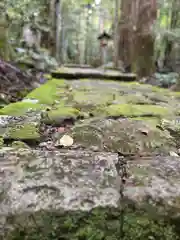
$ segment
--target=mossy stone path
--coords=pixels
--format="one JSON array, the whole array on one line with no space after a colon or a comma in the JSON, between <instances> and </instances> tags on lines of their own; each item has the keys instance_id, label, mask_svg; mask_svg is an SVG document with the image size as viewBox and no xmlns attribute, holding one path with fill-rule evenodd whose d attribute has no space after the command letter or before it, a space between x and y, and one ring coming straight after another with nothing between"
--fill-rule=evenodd
<instances>
[{"instance_id":1,"label":"mossy stone path","mask_svg":"<svg viewBox=\"0 0 180 240\"><path fill-rule=\"evenodd\" d=\"M18 117L25 116L28 112L33 111L39 112L48 110L43 116L42 121L47 124L56 125L61 125L62 122L67 119L72 119L75 121L84 118L83 124L90 124L92 117L100 119L111 118L130 118L134 125L137 125L136 119L137 121L142 123L141 129L145 123L148 127L148 128L156 130L157 134L162 139L162 132L157 131L156 126L163 119L169 118L174 119L179 116L180 112L180 93L174 93L169 90L156 87L135 82L130 83L110 81L92 80L87 79L79 80L67 81L63 79L49 79L47 82L27 95L23 101L10 104L0 110L0 115L8 115ZM34 138L39 138L36 129L34 129ZM29 138L29 131L27 131L27 136L23 136ZM131 149L136 149L136 141L133 148ZM91 142L91 138L87 141L87 142ZM126 138L126 144L129 144ZM169 143L167 147L168 150Z\"/></svg>"},{"instance_id":2,"label":"mossy stone path","mask_svg":"<svg viewBox=\"0 0 180 240\"><path fill-rule=\"evenodd\" d=\"M63 79L56 79L50 78L46 83L30 93L20 102L9 104L0 110L0 169L0 210L0 238L7 240L33 240L44 239L48 240L67 239L78 240L85 239L102 240L119 239L120 234L122 214L124 214L123 219L124 240L145 240L150 239L171 240L180 239L180 235L174 225L178 226L180 204L180 179L179 174L180 168L179 145L180 135L180 94L172 91L134 82L125 83L108 80L104 81L87 79L67 81ZM75 140L73 146L66 149L55 148L50 150L39 147L43 140L43 127L54 127L57 131L66 120L72 120L73 124L64 131ZM123 156L127 164L128 177L125 179L124 192L125 201L122 202L119 193L119 178L115 165L117 158L117 151ZM47 145L51 144L58 138L57 133L49 132ZM35 148L29 145L30 141L36 143ZM7 146L8 139L12 141Z\"/></svg>"}]
</instances>

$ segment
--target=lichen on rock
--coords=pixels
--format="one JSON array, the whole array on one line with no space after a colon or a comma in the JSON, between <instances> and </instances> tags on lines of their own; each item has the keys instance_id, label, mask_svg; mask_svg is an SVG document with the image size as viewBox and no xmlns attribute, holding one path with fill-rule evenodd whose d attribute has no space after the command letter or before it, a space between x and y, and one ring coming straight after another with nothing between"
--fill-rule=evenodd
<instances>
[{"instance_id":1,"label":"lichen on rock","mask_svg":"<svg viewBox=\"0 0 180 240\"><path fill-rule=\"evenodd\" d=\"M73 151L75 150L49 152L28 150L18 154L12 150L1 156L1 168L11 172L11 178L8 174L0 175L1 196L0 203L1 207L0 218L0 226L2 230L0 236L6 240L18 240L23 239L32 240L45 239L49 240L64 239L86 239L91 238L99 240L108 239L119 239L120 234L122 214L117 185L117 174L114 163L117 159L117 154L109 153L86 151ZM145 240L149 237L162 240L180 240L175 227L170 221L171 216L178 218L177 211L179 207L178 201L174 204L179 195L179 177L180 161L177 159L169 159L162 157L154 157L150 159L137 159L134 161L128 161L129 170L131 176L125 185L125 198L123 203L124 209L123 227L124 235L123 240L127 240L131 239L136 240L140 239ZM146 169L146 172L135 170L139 165L142 169ZM162 219L162 216L169 217L166 221ZM161 203L160 198L163 198L165 204ZM162 168L159 168L159 162L162 162ZM163 177L168 175L168 179ZM144 184L139 184L139 180Z\"/></svg>"},{"instance_id":2,"label":"lichen on rock","mask_svg":"<svg viewBox=\"0 0 180 240\"><path fill-rule=\"evenodd\" d=\"M67 106L59 105L58 105L54 108L53 108L49 111L47 113L41 121L47 124L53 124L57 125L61 124L64 120L68 119L72 119L76 120L77 117L81 115L79 110L78 110L75 108Z\"/></svg>"},{"instance_id":3,"label":"lichen on rock","mask_svg":"<svg viewBox=\"0 0 180 240\"><path fill-rule=\"evenodd\" d=\"M142 121L123 119L116 120L108 119L101 120L100 118L96 120L88 121L83 124L77 125L73 128L72 132L75 143L76 143L88 148L92 148L96 147L98 149L114 152L120 151L125 154L140 154L149 155L157 153L162 154L167 154L170 149L175 149L175 144L171 136L166 133L162 132L154 127L152 127Z\"/></svg>"},{"instance_id":4,"label":"lichen on rock","mask_svg":"<svg viewBox=\"0 0 180 240\"><path fill-rule=\"evenodd\" d=\"M135 83L121 83L110 81L84 80L68 81L68 88L64 80L51 80L29 94L26 99L37 99L39 103L22 102L18 104L11 104L3 110L5 114L19 116L15 118L3 115L0 119L0 133L3 143L7 138L13 140L10 147L0 147L0 166L2 170L0 176L0 230L0 238L7 240L32 240L45 239L49 240L66 239L88 239L101 240L120 239L120 221L122 217L122 205L124 213L123 225L124 229L124 240L145 240L149 239L174 240L180 238L171 222L175 219L179 222L180 192L180 164L179 157L169 157L170 152L177 152L178 142L180 138L178 114L179 105L178 94L174 95L169 91L143 84ZM118 158L117 152L121 153L127 165L128 176L125 180L124 189L124 203L119 196L119 177L115 165ZM43 124L41 130L48 134L49 138L42 149L36 143L36 151L25 144L26 140L40 141L39 127ZM56 149L56 143L60 137L68 135L72 138L66 149ZM75 124L69 127L62 122L67 119L73 119ZM38 106L37 112L27 113L30 105ZM82 113L89 119L78 120ZM52 128L44 123L61 125ZM41 110L45 110L45 115L40 114ZM17 106L21 106L18 111ZM51 130L56 130L52 134ZM174 131L178 135L173 135Z\"/></svg>"}]
</instances>

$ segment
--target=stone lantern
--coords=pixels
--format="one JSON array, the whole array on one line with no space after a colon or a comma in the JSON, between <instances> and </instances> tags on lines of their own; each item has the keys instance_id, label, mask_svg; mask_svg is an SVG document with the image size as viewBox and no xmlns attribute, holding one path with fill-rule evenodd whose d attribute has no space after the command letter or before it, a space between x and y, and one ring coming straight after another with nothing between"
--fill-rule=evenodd
<instances>
[{"instance_id":1,"label":"stone lantern","mask_svg":"<svg viewBox=\"0 0 180 240\"><path fill-rule=\"evenodd\" d=\"M107 56L107 49L109 41L112 39L110 35L104 31L103 33L98 36L98 39L100 43L101 53L102 51L102 64L106 64Z\"/></svg>"}]
</instances>

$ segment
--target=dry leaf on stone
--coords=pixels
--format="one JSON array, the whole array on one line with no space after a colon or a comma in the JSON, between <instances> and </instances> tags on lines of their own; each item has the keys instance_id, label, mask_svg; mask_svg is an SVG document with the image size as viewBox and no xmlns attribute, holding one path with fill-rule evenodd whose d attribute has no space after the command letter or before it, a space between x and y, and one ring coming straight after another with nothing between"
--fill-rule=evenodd
<instances>
[{"instance_id":1,"label":"dry leaf on stone","mask_svg":"<svg viewBox=\"0 0 180 240\"><path fill-rule=\"evenodd\" d=\"M180 147L177 151L178 155L180 155Z\"/></svg>"},{"instance_id":2,"label":"dry leaf on stone","mask_svg":"<svg viewBox=\"0 0 180 240\"><path fill-rule=\"evenodd\" d=\"M178 157L180 156L176 153L172 151L169 152L170 156L177 157Z\"/></svg>"},{"instance_id":3,"label":"dry leaf on stone","mask_svg":"<svg viewBox=\"0 0 180 240\"><path fill-rule=\"evenodd\" d=\"M59 139L60 140L56 142L56 146L59 146L68 147L73 145L74 141L72 137L68 135L64 135Z\"/></svg>"}]
</instances>

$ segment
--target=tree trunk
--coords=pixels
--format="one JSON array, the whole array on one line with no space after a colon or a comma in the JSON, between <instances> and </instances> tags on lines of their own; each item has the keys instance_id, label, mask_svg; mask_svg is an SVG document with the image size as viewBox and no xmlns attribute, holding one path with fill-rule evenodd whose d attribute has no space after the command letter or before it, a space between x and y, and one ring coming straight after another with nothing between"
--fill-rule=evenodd
<instances>
[{"instance_id":1,"label":"tree trunk","mask_svg":"<svg viewBox=\"0 0 180 240\"><path fill-rule=\"evenodd\" d=\"M150 75L155 71L154 50L154 37L152 33L152 27L156 18L156 12L157 8L156 4L156 0L133 0L135 1L127 0L122 0L121 4L121 8L122 14L121 12L120 33L120 59L124 62L125 66L129 68L134 72L140 77L146 77Z\"/></svg>"},{"instance_id":2,"label":"tree trunk","mask_svg":"<svg viewBox=\"0 0 180 240\"><path fill-rule=\"evenodd\" d=\"M56 55L56 42L55 44L56 36L56 0L51 0L49 4L50 4L50 9L49 24L51 28L51 31L49 37L49 46L51 54L51 55L55 57Z\"/></svg>"},{"instance_id":3,"label":"tree trunk","mask_svg":"<svg viewBox=\"0 0 180 240\"><path fill-rule=\"evenodd\" d=\"M80 39L79 45L80 49L80 63L82 66L85 62L85 39L86 35L85 30L86 30L85 25L85 12L84 8L83 8L80 14L80 36L81 34Z\"/></svg>"},{"instance_id":4,"label":"tree trunk","mask_svg":"<svg viewBox=\"0 0 180 240\"><path fill-rule=\"evenodd\" d=\"M99 34L102 34L104 30L104 15L103 10L101 5L98 6L98 11L99 25ZM103 47L102 49L101 44L99 44L99 48L100 60L100 64L104 65L102 64L104 64L103 55L104 55L103 52Z\"/></svg>"},{"instance_id":5,"label":"tree trunk","mask_svg":"<svg viewBox=\"0 0 180 240\"><path fill-rule=\"evenodd\" d=\"M88 64L89 62L89 40L88 37L89 39L89 34L90 20L90 15L88 11L87 10L86 23L86 32L85 47L85 64Z\"/></svg>"},{"instance_id":6,"label":"tree trunk","mask_svg":"<svg viewBox=\"0 0 180 240\"><path fill-rule=\"evenodd\" d=\"M8 41L9 39L9 23L8 19L3 19L5 20L1 19L3 20L0 19L0 58L6 61L8 61L12 59L13 57L13 51Z\"/></svg>"},{"instance_id":7,"label":"tree trunk","mask_svg":"<svg viewBox=\"0 0 180 240\"><path fill-rule=\"evenodd\" d=\"M133 44L131 42L132 33L130 32L132 31L130 14L131 12L131 0L122 0L121 3L121 8L120 25L120 31L119 36L120 34L119 43L119 53L120 59L124 64L125 68L126 68L131 65L131 53L130 49L131 49Z\"/></svg>"},{"instance_id":8,"label":"tree trunk","mask_svg":"<svg viewBox=\"0 0 180 240\"><path fill-rule=\"evenodd\" d=\"M118 21L119 23L119 0L115 0L115 6L114 11L115 9L114 24L114 67L116 68L118 67L119 53L119 34L118 29L119 31L118 27L119 27Z\"/></svg>"},{"instance_id":9,"label":"tree trunk","mask_svg":"<svg viewBox=\"0 0 180 240\"><path fill-rule=\"evenodd\" d=\"M119 18L119 0L115 0L115 9L114 24L114 67L116 68L118 67L119 53L118 55L119 51L119 37L118 30L119 24L118 26Z\"/></svg>"},{"instance_id":10,"label":"tree trunk","mask_svg":"<svg viewBox=\"0 0 180 240\"><path fill-rule=\"evenodd\" d=\"M170 30L172 30L176 28L178 23L179 13L180 9L180 5L179 0L173 0L172 4L171 19ZM170 59L170 55L173 48L173 42L169 40L167 36L165 38L165 42L166 48L165 46L164 61L164 67L169 68L167 69L171 68Z\"/></svg>"},{"instance_id":11,"label":"tree trunk","mask_svg":"<svg viewBox=\"0 0 180 240\"><path fill-rule=\"evenodd\" d=\"M56 59L59 63L61 59L60 53L61 43L60 39L61 40L60 38L61 34L61 0L56 0L55 6L56 18L56 27L55 34L56 50Z\"/></svg>"}]
</instances>

